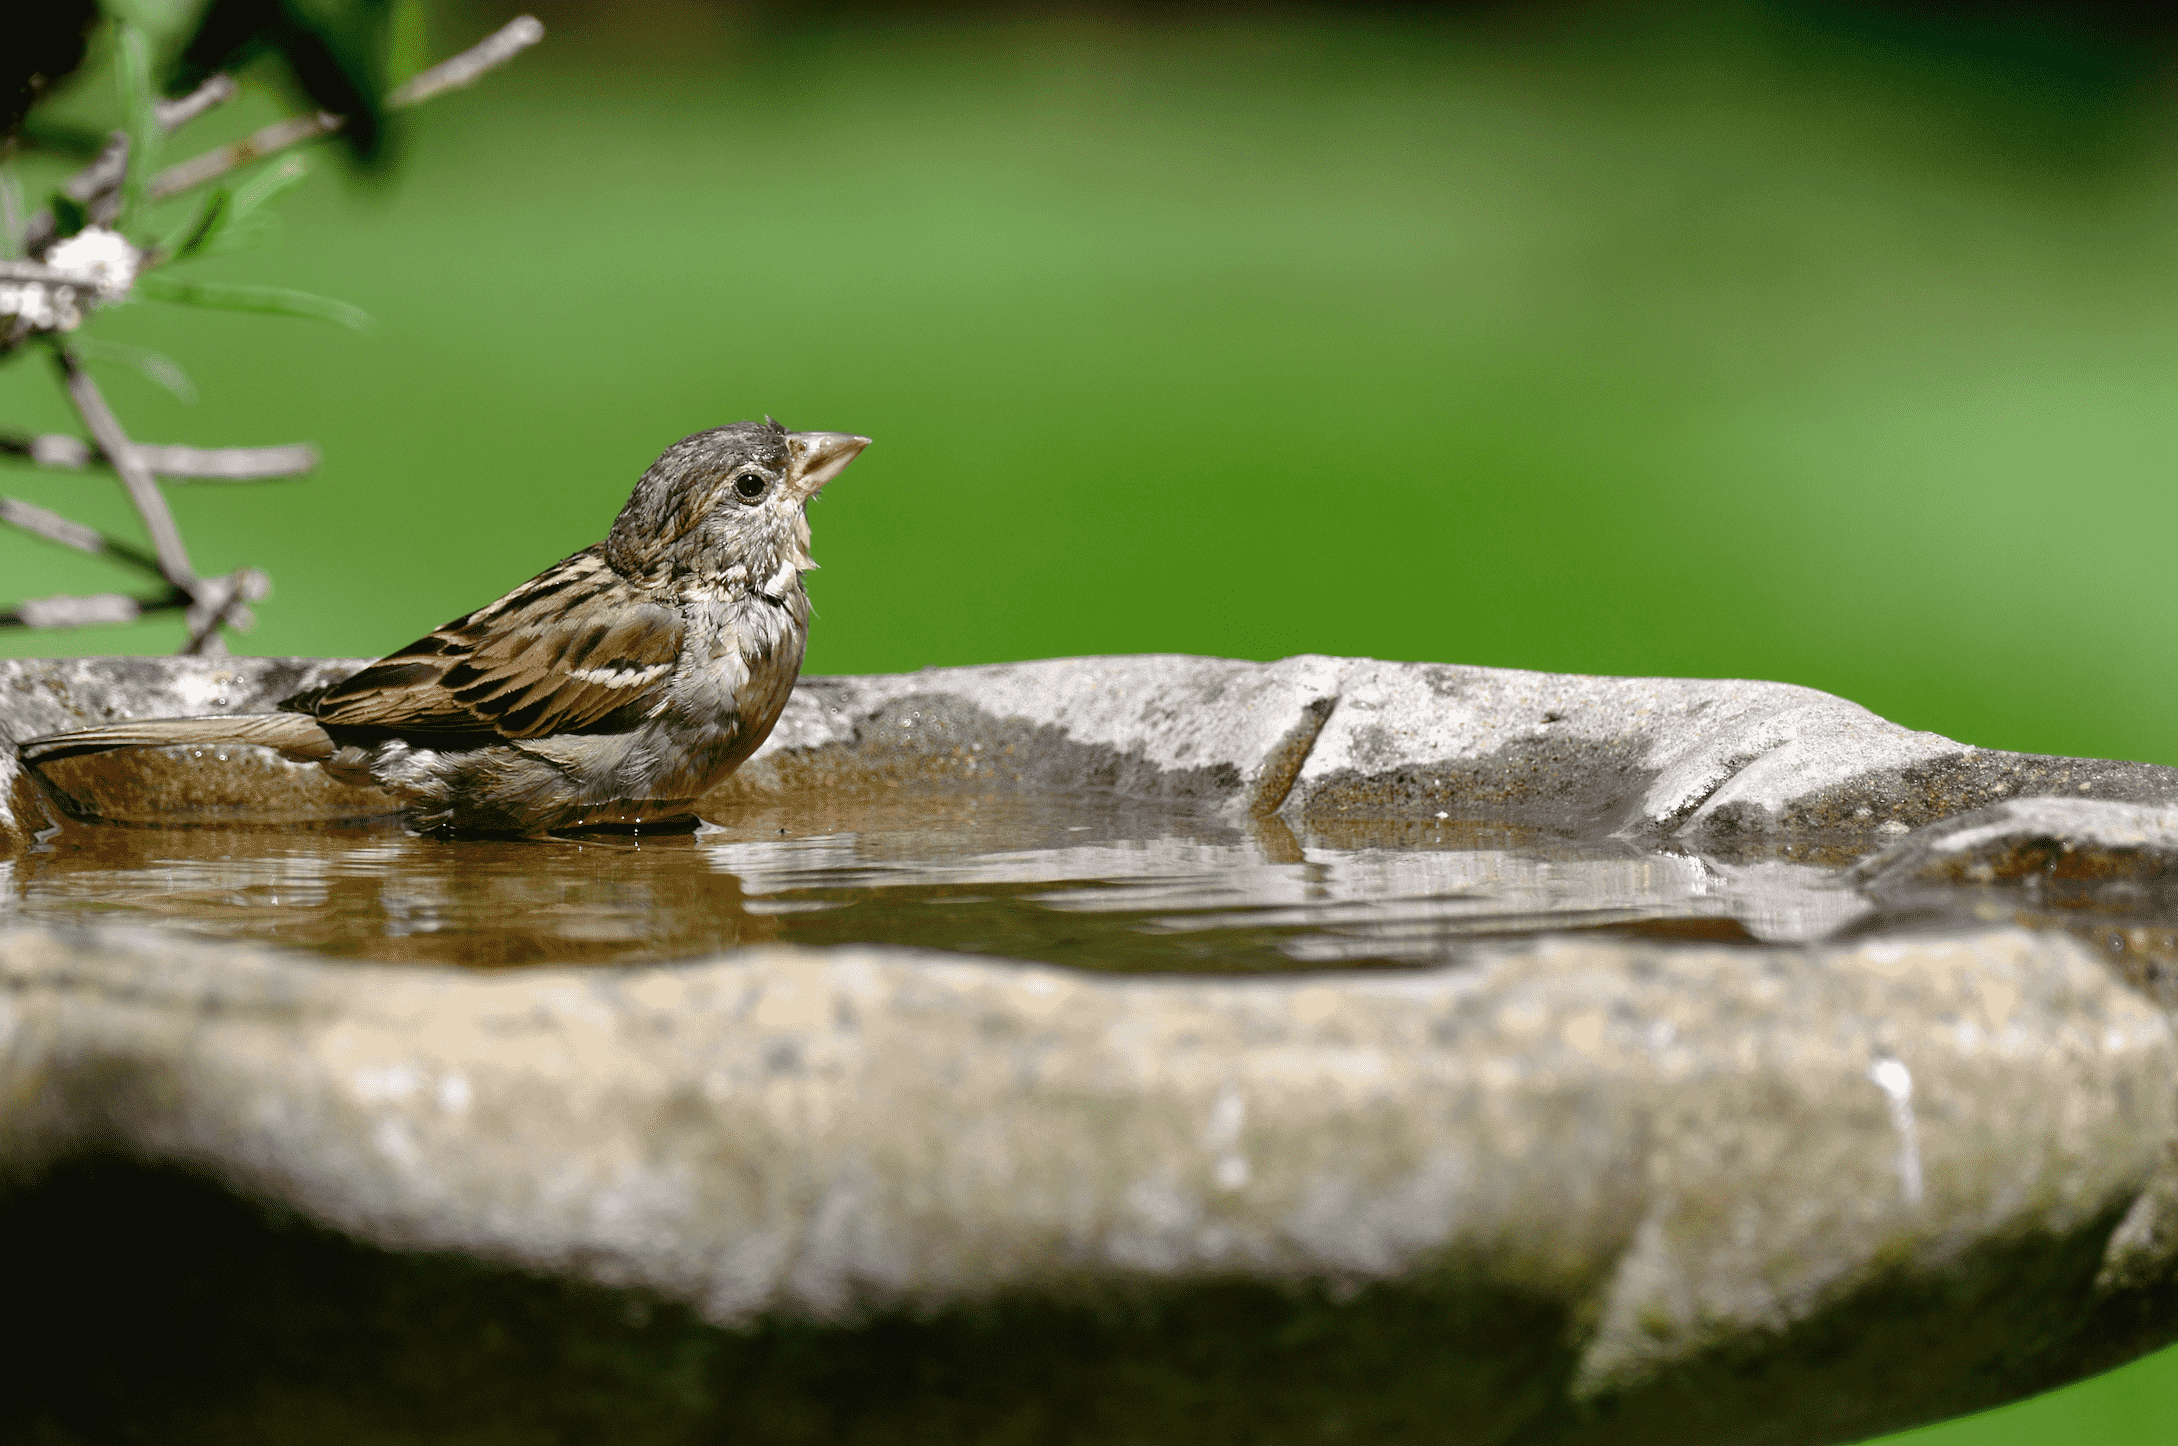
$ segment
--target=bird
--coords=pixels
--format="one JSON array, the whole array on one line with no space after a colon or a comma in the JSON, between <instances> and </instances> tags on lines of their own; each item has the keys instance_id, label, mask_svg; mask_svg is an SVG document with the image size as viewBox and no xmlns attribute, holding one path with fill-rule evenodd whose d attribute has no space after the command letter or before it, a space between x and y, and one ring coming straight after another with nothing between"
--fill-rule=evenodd
<instances>
[{"instance_id":1,"label":"bird","mask_svg":"<svg viewBox=\"0 0 2178 1446\"><path fill-rule=\"evenodd\" d=\"M801 576L814 567L805 505L870 442L847 433L791 432L769 418L698 432L670 446L644 474L604 540L571 555L497 599L341 680L283 700L272 713L138 720L37 737L19 744L19 758L35 769L59 760L118 748L260 744L346 782L378 785L400 801L407 826L421 833L547 835L686 821L696 800L725 779L769 734L790 695L804 655L810 606Z\"/></svg>"}]
</instances>

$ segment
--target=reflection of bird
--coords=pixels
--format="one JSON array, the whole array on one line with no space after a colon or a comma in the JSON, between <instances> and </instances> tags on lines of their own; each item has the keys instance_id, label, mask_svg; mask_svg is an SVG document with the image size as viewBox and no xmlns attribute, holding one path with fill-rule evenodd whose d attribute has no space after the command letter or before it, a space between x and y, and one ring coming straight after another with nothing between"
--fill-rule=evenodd
<instances>
[{"instance_id":1,"label":"reflection of bird","mask_svg":"<svg viewBox=\"0 0 2178 1446\"><path fill-rule=\"evenodd\" d=\"M278 713L120 723L30 740L20 750L31 765L119 747L260 743L352 782L375 782L400 798L416 828L534 834L599 825L632 825L684 814L766 738L792 689L804 651L809 606L800 575L812 567L805 503L867 445L866 438L834 433L790 433L770 421L699 432L669 448L642 478L605 541L575 554L489 605L455 621L339 683L287 699Z\"/></svg>"}]
</instances>

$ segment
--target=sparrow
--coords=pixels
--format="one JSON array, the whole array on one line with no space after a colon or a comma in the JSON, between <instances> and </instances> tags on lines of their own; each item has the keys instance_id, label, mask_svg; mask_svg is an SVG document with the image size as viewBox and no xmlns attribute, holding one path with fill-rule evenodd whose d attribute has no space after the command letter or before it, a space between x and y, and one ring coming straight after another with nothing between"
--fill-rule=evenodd
<instances>
[{"instance_id":1,"label":"sparrow","mask_svg":"<svg viewBox=\"0 0 2178 1446\"><path fill-rule=\"evenodd\" d=\"M814 568L805 504L869 444L864 436L789 431L769 420L702 431L670 446L641 478L604 541L575 553L486 606L452 621L340 682L286 698L274 713L133 721L50 735L19 745L28 766L123 747L256 744L394 794L415 830L536 836L597 827L643 826L683 817L761 744L779 718L803 660L810 606L801 575Z\"/></svg>"}]
</instances>

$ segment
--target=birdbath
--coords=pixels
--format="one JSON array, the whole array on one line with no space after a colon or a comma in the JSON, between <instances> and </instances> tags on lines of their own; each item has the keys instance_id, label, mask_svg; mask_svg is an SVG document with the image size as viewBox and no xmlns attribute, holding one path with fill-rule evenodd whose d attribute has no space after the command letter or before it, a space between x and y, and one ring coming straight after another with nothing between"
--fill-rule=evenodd
<instances>
[{"instance_id":1,"label":"birdbath","mask_svg":"<svg viewBox=\"0 0 2178 1446\"><path fill-rule=\"evenodd\" d=\"M142 750L56 762L42 784L0 756L4 1077L10 1210L88 1256L120 1202L151 1200L206 1227L176 1257L237 1283L284 1262L326 1284L307 1309L207 1302L172 1349L216 1355L160 1420L339 1396L263 1360L267 1340L337 1341L358 1377L445 1411L600 1413L606 1435L734 1430L746 1438L1843 1442L2011 1400L2128 1360L2178 1335L2178 1117L2168 979L2178 956L2178 769L1977 750L1787 684L1602 678L1333 658L1115 657L802 681L770 742L704 805L701 832L540 841L422 838L401 832L388 799L252 748ZM0 733L19 739L115 719L261 709L362 660L173 658L0 663Z\"/></svg>"}]
</instances>

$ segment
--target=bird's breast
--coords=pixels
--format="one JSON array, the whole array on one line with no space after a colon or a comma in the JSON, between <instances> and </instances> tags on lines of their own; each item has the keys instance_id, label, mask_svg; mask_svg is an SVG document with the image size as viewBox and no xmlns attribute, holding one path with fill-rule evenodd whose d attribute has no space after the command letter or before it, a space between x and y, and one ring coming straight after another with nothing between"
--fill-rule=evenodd
<instances>
[{"instance_id":1,"label":"bird's breast","mask_svg":"<svg viewBox=\"0 0 2178 1446\"><path fill-rule=\"evenodd\" d=\"M691 722L731 716L744 728L767 730L790 692L804 653L806 600L797 587L782 604L745 592L704 591L689 593L681 604L686 627L682 666L676 671L668 706Z\"/></svg>"}]
</instances>

